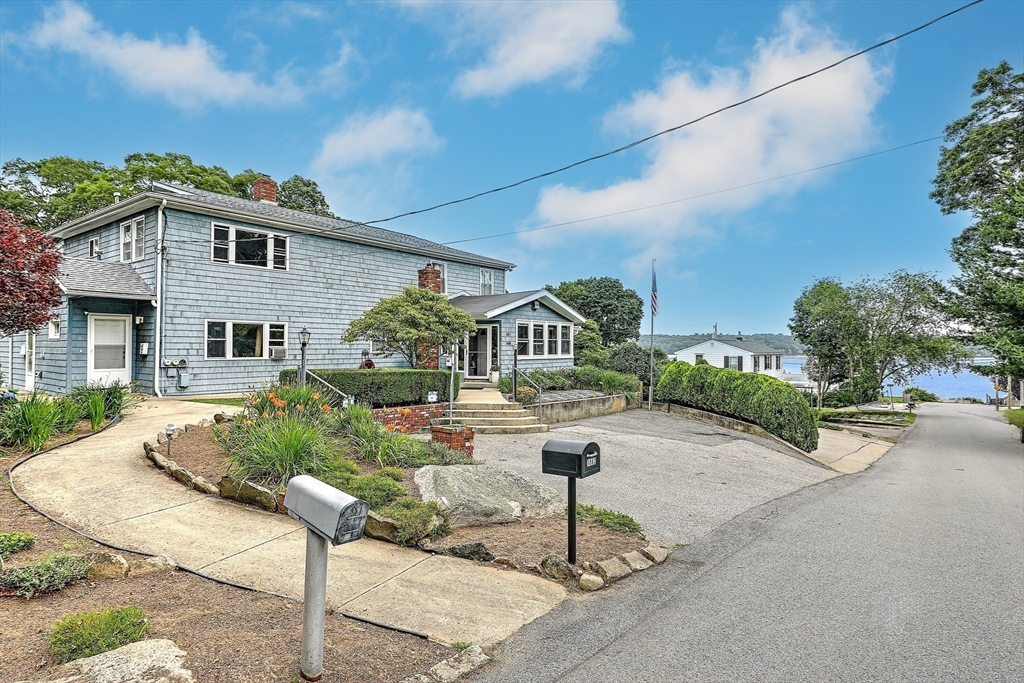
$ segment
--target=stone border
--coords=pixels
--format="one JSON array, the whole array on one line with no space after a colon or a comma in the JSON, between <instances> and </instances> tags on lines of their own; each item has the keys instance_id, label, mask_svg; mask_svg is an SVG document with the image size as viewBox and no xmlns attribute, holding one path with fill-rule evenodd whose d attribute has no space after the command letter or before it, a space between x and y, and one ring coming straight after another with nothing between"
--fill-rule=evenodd
<instances>
[{"instance_id":1,"label":"stone border","mask_svg":"<svg viewBox=\"0 0 1024 683\"><path fill-rule=\"evenodd\" d=\"M480 646L473 645L454 656L442 661L429 669L427 674L415 674L403 680L399 683L450 683L477 669L490 661L490 657L485 654Z\"/></svg>"},{"instance_id":2,"label":"stone border","mask_svg":"<svg viewBox=\"0 0 1024 683\"><path fill-rule=\"evenodd\" d=\"M673 551L654 545L650 545L637 551L630 552L595 563L584 562L583 566L585 571L579 578L578 584L580 589L586 591L594 591L607 586L630 575L643 571L653 566L664 563Z\"/></svg>"},{"instance_id":3,"label":"stone border","mask_svg":"<svg viewBox=\"0 0 1024 683\"><path fill-rule=\"evenodd\" d=\"M628 395L619 393L578 399L529 404L522 407L529 410L536 418L543 414L543 424L554 424L607 415L622 412L630 408Z\"/></svg>"}]
</instances>

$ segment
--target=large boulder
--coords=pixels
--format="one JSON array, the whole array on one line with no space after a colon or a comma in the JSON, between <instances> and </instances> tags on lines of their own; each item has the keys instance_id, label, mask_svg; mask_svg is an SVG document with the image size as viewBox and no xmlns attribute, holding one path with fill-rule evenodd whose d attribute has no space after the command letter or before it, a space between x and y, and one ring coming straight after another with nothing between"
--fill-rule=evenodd
<instances>
[{"instance_id":1,"label":"large boulder","mask_svg":"<svg viewBox=\"0 0 1024 683\"><path fill-rule=\"evenodd\" d=\"M133 643L114 650L91 657L77 660L62 666L59 672L63 677L52 683L123 683L127 681L145 681L155 683L195 683L195 679L191 672L182 666L186 653L176 647L172 641L164 639L155 639Z\"/></svg>"},{"instance_id":2,"label":"large boulder","mask_svg":"<svg viewBox=\"0 0 1024 683\"><path fill-rule=\"evenodd\" d=\"M424 502L436 501L446 510L453 528L512 522L527 518L556 516L564 513L566 503L554 490L534 482L517 473L482 465L431 466L420 468L414 476Z\"/></svg>"}]
</instances>

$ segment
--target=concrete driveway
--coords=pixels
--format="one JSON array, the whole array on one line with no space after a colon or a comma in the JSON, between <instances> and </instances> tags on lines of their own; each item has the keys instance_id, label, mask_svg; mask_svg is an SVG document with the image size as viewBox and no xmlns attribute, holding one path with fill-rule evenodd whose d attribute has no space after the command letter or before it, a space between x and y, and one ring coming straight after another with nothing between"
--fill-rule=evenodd
<instances>
[{"instance_id":1,"label":"concrete driveway","mask_svg":"<svg viewBox=\"0 0 1024 683\"><path fill-rule=\"evenodd\" d=\"M595 441L601 446L602 472L577 483L579 502L628 513L641 524L648 539L661 544L691 543L749 508L839 475L831 469L805 461L772 441L727 430L706 423L658 412L631 410L622 413L553 426L548 434L506 435L477 435L475 457L491 465L516 471L567 495L564 478L541 474L540 449L548 438Z\"/></svg>"}]
</instances>

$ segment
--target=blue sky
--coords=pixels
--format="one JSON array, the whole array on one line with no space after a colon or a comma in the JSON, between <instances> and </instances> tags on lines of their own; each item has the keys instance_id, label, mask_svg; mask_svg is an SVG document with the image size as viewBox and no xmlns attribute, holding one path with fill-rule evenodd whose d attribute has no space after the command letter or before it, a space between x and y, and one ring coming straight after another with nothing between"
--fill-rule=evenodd
<instances>
[{"instance_id":1,"label":"blue sky","mask_svg":"<svg viewBox=\"0 0 1024 683\"><path fill-rule=\"evenodd\" d=\"M117 163L131 151L180 152L232 172L252 167L281 181L296 173L318 181L336 214L355 220L373 220L491 188L613 148L729 103L925 22L962 2L916 2L372 3L112 2L0 3L0 160L66 155ZM943 217L928 196L940 143L933 142L835 168L656 208L558 228L459 244L462 248L516 262L508 287L516 291L588 276L613 275L648 298L651 258L658 258L661 333L709 331L785 332L793 301L815 278L877 276L898 268L952 274L948 243L967 223L967 216ZM1020 70L1024 61L1024 2L990 0L882 50L637 149L496 195L385 225L444 243L634 209L750 183L932 137L970 108L970 88L979 70L1006 60Z\"/></svg>"}]
</instances>

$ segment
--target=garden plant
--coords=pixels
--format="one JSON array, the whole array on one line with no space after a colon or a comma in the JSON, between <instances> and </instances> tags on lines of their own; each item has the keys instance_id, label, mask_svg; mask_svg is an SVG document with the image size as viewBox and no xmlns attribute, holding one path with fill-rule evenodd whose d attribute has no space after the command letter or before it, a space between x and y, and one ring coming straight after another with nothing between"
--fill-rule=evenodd
<instances>
[{"instance_id":1,"label":"garden plant","mask_svg":"<svg viewBox=\"0 0 1024 683\"><path fill-rule=\"evenodd\" d=\"M117 608L108 608L103 610L69 615L57 622L49 635L50 647L63 663L86 657L90 657L119 648L134 642L144 640L149 630L149 624L143 611L136 607L126 606Z\"/></svg>"}]
</instances>

